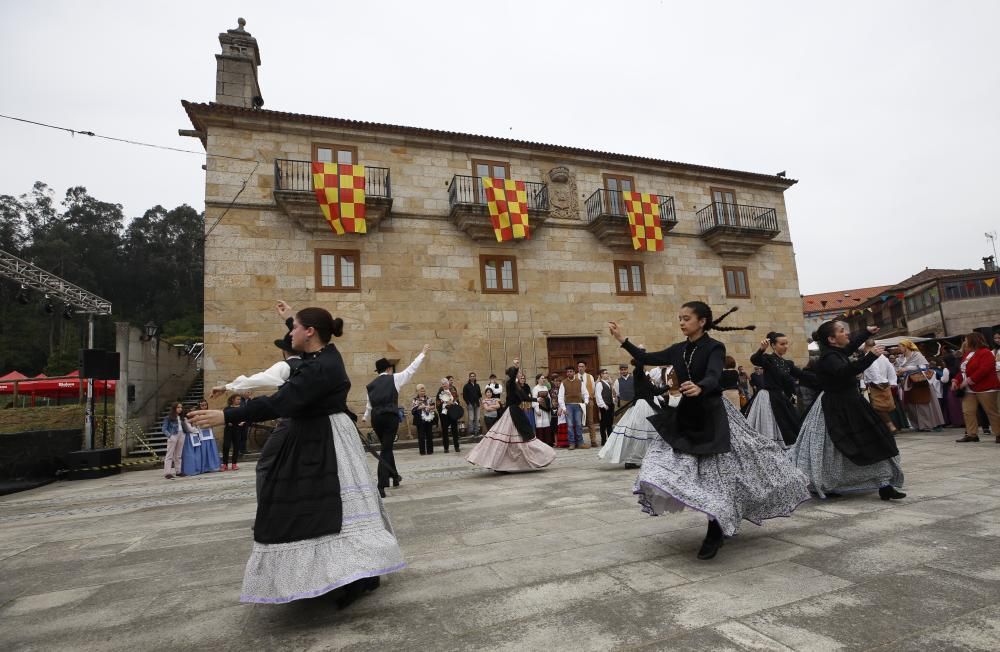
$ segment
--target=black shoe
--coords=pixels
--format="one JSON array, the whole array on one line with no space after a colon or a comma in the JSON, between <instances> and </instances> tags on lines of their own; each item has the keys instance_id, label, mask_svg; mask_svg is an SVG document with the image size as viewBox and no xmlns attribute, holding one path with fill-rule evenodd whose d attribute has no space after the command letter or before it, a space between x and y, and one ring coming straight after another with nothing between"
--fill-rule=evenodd
<instances>
[{"instance_id":1,"label":"black shoe","mask_svg":"<svg viewBox=\"0 0 1000 652\"><path fill-rule=\"evenodd\" d=\"M640 464L630 463L625 463L624 468L627 469L635 469L640 468Z\"/></svg>"},{"instance_id":2,"label":"black shoe","mask_svg":"<svg viewBox=\"0 0 1000 652\"><path fill-rule=\"evenodd\" d=\"M377 576L373 578L366 578L358 580L338 589L338 592L334 599L339 609L343 609L349 606L359 598L366 592L370 592L376 590L380 584L380 578Z\"/></svg>"},{"instance_id":3,"label":"black shoe","mask_svg":"<svg viewBox=\"0 0 1000 652\"><path fill-rule=\"evenodd\" d=\"M879 488L879 495L882 501L886 501L893 499L901 499L906 497L906 494L898 491L893 486L888 486Z\"/></svg>"},{"instance_id":4,"label":"black shoe","mask_svg":"<svg viewBox=\"0 0 1000 652\"><path fill-rule=\"evenodd\" d=\"M393 487L397 487L400 486L402 478L398 475L393 478Z\"/></svg>"},{"instance_id":5,"label":"black shoe","mask_svg":"<svg viewBox=\"0 0 1000 652\"><path fill-rule=\"evenodd\" d=\"M841 498L842 494L834 492L826 492L825 495L828 498Z\"/></svg>"},{"instance_id":6,"label":"black shoe","mask_svg":"<svg viewBox=\"0 0 1000 652\"><path fill-rule=\"evenodd\" d=\"M724 542L725 538L717 521L711 520L708 526L708 530L705 538L697 554L698 560L708 560L714 558Z\"/></svg>"},{"instance_id":7,"label":"black shoe","mask_svg":"<svg viewBox=\"0 0 1000 652\"><path fill-rule=\"evenodd\" d=\"M967 435L957 440L954 440L958 443L977 442L981 441L977 434L972 436Z\"/></svg>"},{"instance_id":8,"label":"black shoe","mask_svg":"<svg viewBox=\"0 0 1000 652\"><path fill-rule=\"evenodd\" d=\"M380 497L385 498L386 498L385 487L386 489L386 487L382 485L378 485L377 487Z\"/></svg>"}]
</instances>

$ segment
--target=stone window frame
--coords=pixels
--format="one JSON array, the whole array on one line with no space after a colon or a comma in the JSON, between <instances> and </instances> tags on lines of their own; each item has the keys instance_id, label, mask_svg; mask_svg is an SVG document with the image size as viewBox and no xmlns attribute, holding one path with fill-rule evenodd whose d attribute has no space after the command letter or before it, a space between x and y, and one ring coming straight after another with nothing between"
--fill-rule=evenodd
<instances>
[{"instance_id":1,"label":"stone window frame","mask_svg":"<svg viewBox=\"0 0 1000 652\"><path fill-rule=\"evenodd\" d=\"M360 284L361 264L360 250L330 249L316 248L314 254L315 292L361 292ZM354 286L342 286L341 257L352 256L355 262ZM324 285L322 281L322 256L335 256L335 285Z\"/></svg>"},{"instance_id":2,"label":"stone window frame","mask_svg":"<svg viewBox=\"0 0 1000 652\"><path fill-rule=\"evenodd\" d=\"M318 148L330 149L334 152L345 151L350 151L352 154L352 164L359 165L358 151L356 146L345 145L320 142L312 142L311 151L312 156L311 161L319 161L318 154ZM336 159L333 163L337 163Z\"/></svg>"},{"instance_id":3,"label":"stone window frame","mask_svg":"<svg viewBox=\"0 0 1000 652\"><path fill-rule=\"evenodd\" d=\"M481 286L481 293L486 294L519 294L519 288L517 266L517 260L515 256L492 254L480 254L479 259L479 263ZM497 278L497 288L488 288L486 277L486 264L491 261L495 262L498 275ZM502 276L500 272L503 263L510 260L512 271L512 289L505 289L502 286Z\"/></svg>"},{"instance_id":4,"label":"stone window frame","mask_svg":"<svg viewBox=\"0 0 1000 652\"><path fill-rule=\"evenodd\" d=\"M722 269L724 284L727 298L736 298L747 299L751 298L748 268L744 266L723 266ZM737 275L742 275L744 293L740 292L739 284ZM733 284L730 283L730 274L733 274Z\"/></svg>"},{"instance_id":5,"label":"stone window frame","mask_svg":"<svg viewBox=\"0 0 1000 652\"><path fill-rule=\"evenodd\" d=\"M620 296L645 296L647 293L647 288L644 269L644 263L640 261L620 260L614 260L613 264L616 294ZM638 267L639 273L639 282L642 288L638 291L633 289L633 269ZM628 287L623 288L620 282L620 270L626 269L627 273Z\"/></svg>"}]
</instances>

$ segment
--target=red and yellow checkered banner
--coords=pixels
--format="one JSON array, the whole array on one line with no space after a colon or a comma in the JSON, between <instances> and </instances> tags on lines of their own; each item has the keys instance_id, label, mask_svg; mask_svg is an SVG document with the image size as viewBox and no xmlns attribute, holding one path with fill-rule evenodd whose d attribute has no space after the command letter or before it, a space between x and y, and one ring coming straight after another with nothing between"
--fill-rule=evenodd
<instances>
[{"instance_id":1,"label":"red and yellow checkered banner","mask_svg":"<svg viewBox=\"0 0 1000 652\"><path fill-rule=\"evenodd\" d=\"M364 166L358 165L312 162L313 184L315 193L325 218L335 233L339 235L346 233L366 233L365 176Z\"/></svg>"},{"instance_id":2,"label":"red and yellow checkered banner","mask_svg":"<svg viewBox=\"0 0 1000 652\"><path fill-rule=\"evenodd\" d=\"M493 228L498 242L508 241L514 239L530 238L530 233L526 189L524 181L485 177L481 177L482 182Z\"/></svg>"},{"instance_id":3,"label":"red and yellow checkered banner","mask_svg":"<svg viewBox=\"0 0 1000 652\"><path fill-rule=\"evenodd\" d=\"M646 251L663 251L664 247L663 233L660 216L659 195L627 191L622 192L634 249Z\"/></svg>"}]
</instances>

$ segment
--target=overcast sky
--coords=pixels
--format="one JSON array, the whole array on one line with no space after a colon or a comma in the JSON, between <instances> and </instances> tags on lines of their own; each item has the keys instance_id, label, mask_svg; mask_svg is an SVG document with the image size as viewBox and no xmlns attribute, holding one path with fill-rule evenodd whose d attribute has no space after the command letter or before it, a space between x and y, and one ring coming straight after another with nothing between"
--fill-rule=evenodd
<instances>
[{"instance_id":1,"label":"overcast sky","mask_svg":"<svg viewBox=\"0 0 1000 652\"><path fill-rule=\"evenodd\" d=\"M803 294L892 283L926 267L981 267L981 257L993 252L983 232L1000 229L1000 37L1000 2L588 2L230 2L0 2L0 113L131 139L200 151L198 140L177 136L177 128L191 128L179 100L214 101L215 54L219 52L218 32L233 28L241 15L261 48L260 78L265 108L509 137L768 173L784 170L801 181L785 194ZM0 194L20 195L41 179L62 195L68 186L83 185L99 199L121 203L130 218L157 204L204 206L203 173L199 156L127 146L0 119Z\"/></svg>"}]
</instances>

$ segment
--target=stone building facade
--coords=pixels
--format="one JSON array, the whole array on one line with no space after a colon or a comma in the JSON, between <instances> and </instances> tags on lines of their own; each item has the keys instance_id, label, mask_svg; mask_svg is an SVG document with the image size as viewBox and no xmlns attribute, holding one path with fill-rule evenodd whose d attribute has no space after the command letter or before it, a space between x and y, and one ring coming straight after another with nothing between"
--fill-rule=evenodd
<instances>
[{"instance_id":1,"label":"stone building facade","mask_svg":"<svg viewBox=\"0 0 1000 652\"><path fill-rule=\"evenodd\" d=\"M350 398L353 408L364 408L364 385L373 376L375 359L385 356L407 364L426 342L433 351L415 381L434 387L448 373L462 383L468 372L501 374L512 358L519 357L527 374L561 371L565 364L583 358L590 367L613 366L628 360L607 332L606 321L619 320L632 338L658 349L681 338L675 316L684 300L702 299L718 311L738 305L733 324L757 323L759 331L723 334L731 354L745 363L765 331L775 328L791 335L793 357L805 358L801 301L783 194L796 181L775 176L506 139L264 110L257 81L258 46L242 26L221 34L216 102L183 104L193 128L180 133L200 138L206 150L205 379L209 386L273 363L278 353L271 343L283 329L272 308L279 297L296 307L320 305L346 321L344 337L338 340L354 384ZM336 236L326 224L313 194L307 172L310 160L338 160L366 166L368 233ZM493 237L478 180L486 172L528 182L532 239L500 243ZM664 252L635 252L632 247L618 189L659 194L665 229Z\"/></svg>"}]
</instances>

